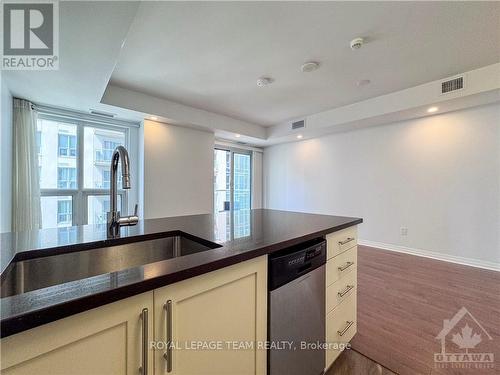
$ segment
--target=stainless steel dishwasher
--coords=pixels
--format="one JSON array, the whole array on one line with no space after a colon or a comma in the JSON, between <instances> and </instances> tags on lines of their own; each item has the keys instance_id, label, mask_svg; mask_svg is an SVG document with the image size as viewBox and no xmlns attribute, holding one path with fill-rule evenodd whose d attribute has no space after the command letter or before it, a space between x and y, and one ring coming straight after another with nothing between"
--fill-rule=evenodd
<instances>
[{"instance_id":1,"label":"stainless steel dishwasher","mask_svg":"<svg viewBox=\"0 0 500 375\"><path fill-rule=\"evenodd\" d=\"M269 326L268 375L318 375L323 373L325 365L325 349L317 347L325 342L325 281L326 241L322 239L316 239L271 255L269 259Z\"/></svg>"}]
</instances>

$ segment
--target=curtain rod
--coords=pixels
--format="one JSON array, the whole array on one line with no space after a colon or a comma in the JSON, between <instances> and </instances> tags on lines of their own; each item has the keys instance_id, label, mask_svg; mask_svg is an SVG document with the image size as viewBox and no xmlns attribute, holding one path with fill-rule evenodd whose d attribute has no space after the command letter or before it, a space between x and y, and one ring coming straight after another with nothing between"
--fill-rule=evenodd
<instances>
[{"instance_id":1,"label":"curtain rod","mask_svg":"<svg viewBox=\"0 0 500 375\"><path fill-rule=\"evenodd\" d=\"M132 121L116 119L109 117L102 116L76 111L54 107L32 103L32 109L36 110L39 113L53 116L66 119L89 122L94 123L105 124L123 127L132 127L139 128L141 123Z\"/></svg>"}]
</instances>

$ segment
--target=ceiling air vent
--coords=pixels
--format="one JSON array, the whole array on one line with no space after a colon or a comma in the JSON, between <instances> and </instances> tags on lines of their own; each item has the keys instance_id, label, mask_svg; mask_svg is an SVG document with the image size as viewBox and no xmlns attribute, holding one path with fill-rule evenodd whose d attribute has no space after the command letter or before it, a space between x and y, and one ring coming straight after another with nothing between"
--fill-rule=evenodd
<instances>
[{"instance_id":1,"label":"ceiling air vent","mask_svg":"<svg viewBox=\"0 0 500 375\"><path fill-rule=\"evenodd\" d=\"M465 77L461 76L456 78L442 82L441 85L441 93L443 94L463 89L464 87L464 78Z\"/></svg>"},{"instance_id":2,"label":"ceiling air vent","mask_svg":"<svg viewBox=\"0 0 500 375\"><path fill-rule=\"evenodd\" d=\"M300 120L292 122L292 130L300 129L305 127L305 120L303 119L301 120Z\"/></svg>"}]
</instances>

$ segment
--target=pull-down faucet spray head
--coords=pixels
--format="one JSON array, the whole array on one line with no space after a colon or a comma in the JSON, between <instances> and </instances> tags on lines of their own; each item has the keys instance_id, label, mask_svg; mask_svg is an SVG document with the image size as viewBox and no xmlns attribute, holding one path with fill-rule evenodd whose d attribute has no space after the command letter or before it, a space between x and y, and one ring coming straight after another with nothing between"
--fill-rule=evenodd
<instances>
[{"instance_id":1,"label":"pull-down faucet spray head","mask_svg":"<svg viewBox=\"0 0 500 375\"><path fill-rule=\"evenodd\" d=\"M122 172L122 185L123 189L130 189L131 187L130 179L130 175L127 174L127 175Z\"/></svg>"}]
</instances>

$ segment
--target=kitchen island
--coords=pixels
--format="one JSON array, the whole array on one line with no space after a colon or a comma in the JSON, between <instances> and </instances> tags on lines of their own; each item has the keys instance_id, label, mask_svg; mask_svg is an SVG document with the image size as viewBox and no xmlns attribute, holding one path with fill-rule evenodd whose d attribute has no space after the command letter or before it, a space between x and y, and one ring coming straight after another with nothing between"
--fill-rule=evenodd
<instances>
[{"instance_id":1,"label":"kitchen island","mask_svg":"<svg viewBox=\"0 0 500 375\"><path fill-rule=\"evenodd\" d=\"M234 337L256 341L266 340L267 255L315 238L337 236L353 229L363 219L260 209L243 212L227 212L216 215L207 214L144 220L134 227L121 228L120 237L108 238L106 226L84 226L5 234L0 235L2 283L16 284L17 279L7 277L17 263L40 258L94 251L99 249L145 243L169 237L184 238L200 245L202 250L196 249L184 256L181 252L163 260L84 278L42 288L24 291L20 285L11 285L1 304L1 327L2 343L12 347L37 339L32 354L22 358L15 355L13 350L2 351L2 369L14 369L32 365L34 358L41 358L39 366L43 367L43 360L52 361L73 344L77 354L85 350L91 358L98 360L105 347L114 346L116 352L110 368L91 367L84 370L114 373L123 365L125 372L145 368L143 372L152 374L154 366L173 366L171 362L147 354L155 348L134 344L158 339L172 341L199 332L198 337L207 340L211 336ZM222 372L231 362L254 373L265 373L265 353L242 351L236 352L227 349L198 351L200 362L224 358L225 365L213 368ZM173 373L195 371L197 365L187 351L170 351L162 347L162 357L174 360ZM336 249L328 242L329 259L340 261L356 243L348 232L345 239L339 237L338 243L347 242ZM342 264L332 264L336 269L327 274L328 288L339 280ZM207 329L206 319L219 317L217 325ZM241 332L234 335L235 325L241 324ZM327 306L336 306L340 301L327 301ZM44 359L44 354L49 352L56 357ZM47 349L40 340L46 340ZM230 360L227 356L228 351L232 352ZM192 325L199 320L201 325ZM167 327L174 322L174 328ZM124 335L128 338L117 340Z\"/></svg>"}]
</instances>

